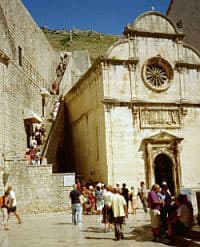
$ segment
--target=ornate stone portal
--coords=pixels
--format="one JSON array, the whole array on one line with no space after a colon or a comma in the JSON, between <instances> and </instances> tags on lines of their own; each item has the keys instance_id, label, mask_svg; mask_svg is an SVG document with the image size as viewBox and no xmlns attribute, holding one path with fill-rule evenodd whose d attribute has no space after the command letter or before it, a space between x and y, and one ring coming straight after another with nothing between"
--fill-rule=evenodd
<instances>
[{"instance_id":1,"label":"ornate stone portal","mask_svg":"<svg viewBox=\"0 0 200 247\"><path fill-rule=\"evenodd\" d=\"M158 134L149 138L143 139L143 143L145 147L145 172L147 187L149 188L155 183L159 183L165 180L174 194L179 191L182 185L181 178L181 168L179 150L179 145L183 138L179 138L170 134L165 132L162 132ZM159 176L157 176L157 169L159 169Z\"/></svg>"}]
</instances>

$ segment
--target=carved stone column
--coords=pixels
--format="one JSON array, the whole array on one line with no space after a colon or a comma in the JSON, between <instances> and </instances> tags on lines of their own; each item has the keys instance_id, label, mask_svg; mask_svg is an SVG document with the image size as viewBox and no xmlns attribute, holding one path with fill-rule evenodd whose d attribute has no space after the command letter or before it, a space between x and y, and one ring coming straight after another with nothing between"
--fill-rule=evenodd
<instances>
[{"instance_id":1,"label":"carved stone column","mask_svg":"<svg viewBox=\"0 0 200 247\"><path fill-rule=\"evenodd\" d=\"M182 182L181 180L182 176L181 172L180 157L180 152L178 144L177 143L174 150L174 154L176 162L176 187L177 191L175 192L180 192L180 187L182 186Z\"/></svg>"},{"instance_id":2,"label":"carved stone column","mask_svg":"<svg viewBox=\"0 0 200 247\"><path fill-rule=\"evenodd\" d=\"M186 99L185 92L185 69L186 71L185 67L178 67L179 76L180 84L180 99L183 103Z\"/></svg>"},{"instance_id":3,"label":"carved stone column","mask_svg":"<svg viewBox=\"0 0 200 247\"><path fill-rule=\"evenodd\" d=\"M145 169L146 181L147 188L149 188L149 190L154 182L153 179L153 170L152 155L151 156L152 152L152 145L150 143L146 143L146 165Z\"/></svg>"},{"instance_id":4,"label":"carved stone column","mask_svg":"<svg viewBox=\"0 0 200 247\"><path fill-rule=\"evenodd\" d=\"M134 57L133 48L133 38L130 38L129 41L129 56L130 58Z\"/></svg>"},{"instance_id":5,"label":"carved stone column","mask_svg":"<svg viewBox=\"0 0 200 247\"><path fill-rule=\"evenodd\" d=\"M136 65L134 64L128 64L129 75L130 79L130 87L131 101L136 100L137 96L136 87Z\"/></svg>"},{"instance_id":6,"label":"carved stone column","mask_svg":"<svg viewBox=\"0 0 200 247\"><path fill-rule=\"evenodd\" d=\"M101 62L102 75L103 79L104 91L104 95L109 96L110 96L110 90L109 75L109 66L108 62L104 61ZM105 89L106 87L106 91L105 93Z\"/></svg>"}]
</instances>

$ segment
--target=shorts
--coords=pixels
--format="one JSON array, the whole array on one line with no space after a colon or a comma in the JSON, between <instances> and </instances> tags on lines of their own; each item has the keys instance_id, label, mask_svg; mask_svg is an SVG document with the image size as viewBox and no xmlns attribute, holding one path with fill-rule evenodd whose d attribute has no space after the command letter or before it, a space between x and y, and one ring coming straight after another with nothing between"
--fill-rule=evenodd
<instances>
[{"instance_id":1,"label":"shorts","mask_svg":"<svg viewBox=\"0 0 200 247\"><path fill-rule=\"evenodd\" d=\"M120 216L122 217L114 217L114 224L121 224L119 225L125 224L125 216Z\"/></svg>"},{"instance_id":2,"label":"shorts","mask_svg":"<svg viewBox=\"0 0 200 247\"><path fill-rule=\"evenodd\" d=\"M151 226L153 228L160 228L160 211L157 209L150 209Z\"/></svg>"},{"instance_id":3,"label":"shorts","mask_svg":"<svg viewBox=\"0 0 200 247\"><path fill-rule=\"evenodd\" d=\"M17 209L15 205L14 207L10 208L8 208L8 213L16 212Z\"/></svg>"},{"instance_id":4,"label":"shorts","mask_svg":"<svg viewBox=\"0 0 200 247\"><path fill-rule=\"evenodd\" d=\"M112 208L106 205L105 205L103 209L103 216L102 223L105 223L103 224L108 223L113 224L114 220L114 218Z\"/></svg>"}]
</instances>

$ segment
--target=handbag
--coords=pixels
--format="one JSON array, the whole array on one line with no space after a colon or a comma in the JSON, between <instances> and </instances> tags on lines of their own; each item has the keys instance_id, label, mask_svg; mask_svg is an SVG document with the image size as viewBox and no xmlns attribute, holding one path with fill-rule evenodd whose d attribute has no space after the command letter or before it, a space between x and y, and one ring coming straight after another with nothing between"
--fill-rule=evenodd
<instances>
[{"instance_id":1,"label":"handbag","mask_svg":"<svg viewBox=\"0 0 200 247\"><path fill-rule=\"evenodd\" d=\"M81 195L80 194L79 199L81 204L83 204L87 202L87 198L85 196Z\"/></svg>"}]
</instances>

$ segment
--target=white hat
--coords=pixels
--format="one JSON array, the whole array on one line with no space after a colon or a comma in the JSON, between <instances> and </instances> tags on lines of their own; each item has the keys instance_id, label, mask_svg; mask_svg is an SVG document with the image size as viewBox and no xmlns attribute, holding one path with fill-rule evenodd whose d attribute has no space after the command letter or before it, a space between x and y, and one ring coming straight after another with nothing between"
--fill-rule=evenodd
<instances>
[{"instance_id":1,"label":"white hat","mask_svg":"<svg viewBox=\"0 0 200 247\"><path fill-rule=\"evenodd\" d=\"M103 185L99 182L96 186L101 187Z\"/></svg>"},{"instance_id":2,"label":"white hat","mask_svg":"<svg viewBox=\"0 0 200 247\"><path fill-rule=\"evenodd\" d=\"M94 188L91 184L89 187L90 190L93 190Z\"/></svg>"}]
</instances>

